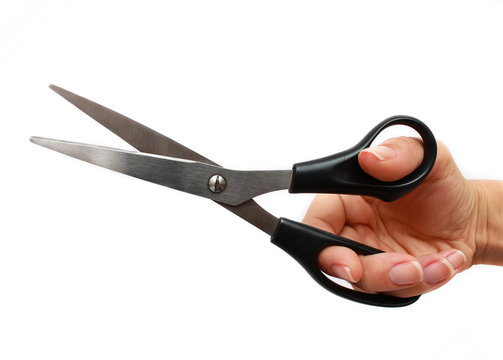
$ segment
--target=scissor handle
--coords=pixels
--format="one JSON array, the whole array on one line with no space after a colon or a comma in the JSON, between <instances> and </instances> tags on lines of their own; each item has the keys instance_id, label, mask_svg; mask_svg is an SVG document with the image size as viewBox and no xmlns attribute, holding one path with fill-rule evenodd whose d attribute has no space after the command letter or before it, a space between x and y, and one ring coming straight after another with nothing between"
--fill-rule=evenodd
<instances>
[{"instance_id":1,"label":"scissor handle","mask_svg":"<svg viewBox=\"0 0 503 360\"><path fill-rule=\"evenodd\" d=\"M366 195L375 197L385 201L393 201L407 194L415 188L424 180L431 170L435 162L437 151L435 138L429 128L419 120L409 116L394 116L383 121L368 133L358 144L347 150L327 157L300 163L294 165L291 185L289 191L293 193L329 193ZM423 140L424 154L422 162L413 172L399 180L390 182L379 181L363 171L358 162L358 155L363 149L368 148L377 136L386 128L394 125L404 125L412 128L417 131Z\"/></svg>"},{"instance_id":2,"label":"scissor handle","mask_svg":"<svg viewBox=\"0 0 503 360\"><path fill-rule=\"evenodd\" d=\"M409 305L418 300L419 296L404 298L394 297L382 294L366 293L347 288L336 283L327 277L320 269L318 263L318 258L321 251L325 248L331 246L343 246L349 248L362 255L370 255L382 253L382 251L351 240L313 227L284 218L280 218L275 230L271 238L271 242L282 249L299 262L316 282L329 291L344 298L365 304L386 307L399 307Z\"/></svg>"}]
</instances>

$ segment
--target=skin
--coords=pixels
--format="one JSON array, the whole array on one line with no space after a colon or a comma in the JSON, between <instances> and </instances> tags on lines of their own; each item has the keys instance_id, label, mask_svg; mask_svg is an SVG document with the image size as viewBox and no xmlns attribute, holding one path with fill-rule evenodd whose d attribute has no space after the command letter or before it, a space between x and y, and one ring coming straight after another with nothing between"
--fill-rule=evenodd
<instances>
[{"instance_id":1,"label":"skin","mask_svg":"<svg viewBox=\"0 0 503 360\"><path fill-rule=\"evenodd\" d=\"M405 297L422 294L433 290L445 284L457 274L478 263L503 265L503 237L501 233L503 226L503 190L503 183L496 181L468 181L462 175L445 145L438 143L438 153L435 165L427 179L416 189L401 199L388 203L370 197L325 194L316 196L306 214L305 223L385 251L385 253L368 256L360 256L345 247L329 247L320 254L319 263L322 270L328 274L349 281L356 288L364 291L386 293L394 296ZM380 146L362 151L359 156L359 163L363 170L374 177L384 181L398 180L416 168L422 160L423 150L420 139L402 137L388 140Z\"/></svg>"}]
</instances>

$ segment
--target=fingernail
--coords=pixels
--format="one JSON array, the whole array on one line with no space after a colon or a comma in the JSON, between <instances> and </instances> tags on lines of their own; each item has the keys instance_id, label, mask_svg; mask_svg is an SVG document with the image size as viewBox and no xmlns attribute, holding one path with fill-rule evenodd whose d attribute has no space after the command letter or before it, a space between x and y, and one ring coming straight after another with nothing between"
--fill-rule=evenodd
<instances>
[{"instance_id":1,"label":"fingernail","mask_svg":"<svg viewBox=\"0 0 503 360\"><path fill-rule=\"evenodd\" d=\"M341 265L335 265L331 267L331 269L334 275L339 278L345 280L349 282L354 283L356 282L353 277L351 273L351 271L349 267Z\"/></svg>"},{"instance_id":2,"label":"fingernail","mask_svg":"<svg viewBox=\"0 0 503 360\"><path fill-rule=\"evenodd\" d=\"M421 266L418 261L410 261L402 263L393 266L389 273L390 280L397 285L411 285L423 280L423 271Z\"/></svg>"},{"instance_id":3,"label":"fingernail","mask_svg":"<svg viewBox=\"0 0 503 360\"><path fill-rule=\"evenodd\" d=\"M430 284L434 284L448 279L454 275L456 270L458 270L466 261L466 257L463 252L457 250L450 253L444 258L440 260L434 262L428 265L424 269L424 281Z\"/></svg>"},{"instance_id":4,"label":"fingernail","mask_svg":"<svg viewBox=\"0 0 503 360\"><path fill-rule=\"evenodd\" d=\"M381 161L388 160L394 158L397 154L395 150L389 147L384 146L380 145L380 146L368 148L362 151L364 151L373 154L377 159Z\"/></svg>"},{"instance_id":5,"label":"fingernail","mask_svg":"<svg viewBox=\"0 0 503 360\"><path fill-rule=\"evenodd\" d=\"M451 264L447 261L448 260L444 258L434 262L428 265L424 268L424 282L430 284L434 284L446 280L451 277L454 273L454 269Z\"/></svg>"},{"instance_id":6,"label":"fingernail","mask_svg":"<svg viewBox=\"0 0 503 360\"><path fill-rule=\"evenodd\" d=\"M449 254L445 257L450 264L454 270L458 270L462 265L464 265L467 259L466 255L461 251L460 250L456 250Z\"/></svg>"}]
</instances>

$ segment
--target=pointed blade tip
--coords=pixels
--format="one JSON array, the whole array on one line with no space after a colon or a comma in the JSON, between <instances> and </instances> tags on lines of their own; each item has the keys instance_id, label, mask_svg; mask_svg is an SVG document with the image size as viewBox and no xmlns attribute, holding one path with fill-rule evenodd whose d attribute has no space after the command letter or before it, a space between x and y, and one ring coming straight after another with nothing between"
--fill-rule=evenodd
<instances>
[{"instance_id":1,"label":"pointed blade tip","mask_svg":"<svg viewBox=\"0 0 503 360\"><path fill-rule=\"evenodd\" d=\"M49 88L52 90L57 93L61 95L62 92L65 91L64 89L56 85L52 84L51 85L50 83Z\"/></svg>"},{"instance_id":2,"label":"pointed blade tip","mask_svg":"<svg viewBox=\"0 0 503 360\"><path fill-rule=\"evenodd\" d=\"M45 139L40 137L34 136L32 136L28 139L33 143L42 146L45 144L47 139Z\"/></svg>"}]
</instances>

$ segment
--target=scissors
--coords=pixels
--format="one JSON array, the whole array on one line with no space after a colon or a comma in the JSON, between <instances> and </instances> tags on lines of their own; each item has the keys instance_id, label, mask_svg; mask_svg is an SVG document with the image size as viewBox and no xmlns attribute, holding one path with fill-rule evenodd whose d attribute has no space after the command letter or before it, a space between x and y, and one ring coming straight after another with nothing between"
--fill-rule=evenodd
<instances>
[{"instance_id":1,"label":"scissors","mask_svg":"<svg viewBox=\"0 0 503 360\"><path fill-rule=\"evenodd\" d=\"M210 199L270 235L272 242L298 261L316 282L329 291L344 298L366 304L387 307L397 307L409 305L415 302L420 296L402 298L376 293L366 293L343 286L333 281L319 269L318 256L323 249L330 246L343 246L365 256L382 253L383 251L319 229L285 218L277 218L258 205L252 198L258 195L287 188L290 193L329 193L363 195L375 197L385 201L393 201L411 192L425 179L434 165L437 150L435 138L429 128L419 120L408 116L393 116L376 125L357 145L337 154L310 161L294 164L291 170L267 171L238 171L225 168L177 142L129 118L94 102L54 85L50 85L51 89L138 150L136 152L80 143L31 136L31 142L84 161L131 176ZM422 139L424 148L424 156L420 165L411 173L398 181L382 182L366 174L360 167L357 158L361 150L370 146L380 132L392 125L404 125L416 130Z\"/></svg>"}]
</instances>

